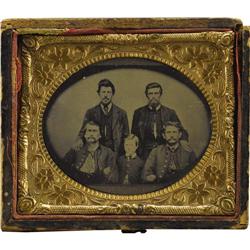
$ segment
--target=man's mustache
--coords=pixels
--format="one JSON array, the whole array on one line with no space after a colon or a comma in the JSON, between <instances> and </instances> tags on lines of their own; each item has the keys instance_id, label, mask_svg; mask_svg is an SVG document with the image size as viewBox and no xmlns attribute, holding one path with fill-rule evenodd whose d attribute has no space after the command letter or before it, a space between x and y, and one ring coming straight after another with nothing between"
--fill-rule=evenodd
<instances>
[{"instance_id":1,"label":"man's mustache","mask_svg":"<svg viewBox=\"0 0 250 250\"><path fill-rule=\"evenodd\" d=\"M153 98L149 101L151 102L154 101L158 102L160 101L155 98Z\"/></svg>"},{"instance_id":2,"label":"man's mustache","mask_svg":"<svg viewBox=\"0 0 250 250\"><path fill-rule=\"evenodd\" d=\"M175 140L176 142L177 139L173 137L171 137L167 140L169 141L170 140Z\"/></svg>"},{"instance_id":3,"label":"man's mustache","mask_svg":"<svg viewBox=\"0 0 250 250\"><path fill-rule=\"evenodd\" d=\"M93 136L89 136L89 137L86 138L88 139L97 139Z\"/></svg>"}]
</instances>

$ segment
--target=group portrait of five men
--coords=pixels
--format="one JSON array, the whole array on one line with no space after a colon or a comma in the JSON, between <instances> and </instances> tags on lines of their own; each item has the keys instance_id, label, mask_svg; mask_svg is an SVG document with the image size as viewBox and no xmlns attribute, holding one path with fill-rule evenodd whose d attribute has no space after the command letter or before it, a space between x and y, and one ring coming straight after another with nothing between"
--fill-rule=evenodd
<instances>
[{"instance_id":1,"label":"group portrait of five men","mask_svg":"<svg viewBox=\"0 0 250 250\"><path fill-rule=\"evenodd\" d=\"M114 85L109 79L103 79L98 82L97 94L99 95L100 101L97 105L87 110L84 116L82 126L74 144L64 157L63 161L66 167L72 169L81 174L84 182L92 184L100 183L105 184L112 184L116 183L123 184L160 183L166 182L180 171L188 167L193 165L196 160L196 156L189 144L188 139L188 133L183 127L175 111L165 106L161 102L161 97L163 94L163 88L159 83L153 82L145 85L145 94L147 98L146 105L135 110L133 116L131 131L130 132L128 119L126 111L114 104L113 99L116 90Z\"/></svg>"}]
</instances>

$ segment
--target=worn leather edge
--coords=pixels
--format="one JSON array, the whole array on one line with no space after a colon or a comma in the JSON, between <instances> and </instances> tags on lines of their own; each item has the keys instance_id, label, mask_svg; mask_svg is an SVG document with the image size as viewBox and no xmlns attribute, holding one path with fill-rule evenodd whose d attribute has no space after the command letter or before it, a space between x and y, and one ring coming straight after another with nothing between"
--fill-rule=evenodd
<instances>
[{"instance_id":1,"label":"worn leather edge","mask_svg":"<svg viewBox=\"0 0 250 250\"><path fill-rule=\"evenodd\" d=\"M37 33L43 34L50 33L58 34L69 30L82 29L106 29L110 31L128 29L134 30L135 29L170 29L174 28L189 29L200 29L204 28L209 29L223 29L227 28L236 31L240 30L243 26L241 20L237 19L227 18L75 18L59 19L53 18L55 19L10 19L2 20L1 27L2 31L10 29L15 29L22 33L28 34Z\"/></svg>"},{"instance_id":2,"label":"worn leather edge","mask_svg":"<svg viewBox=\"0 0 250 250\"><path fill-rule=\"evenodd\" d=\"M241 166L240 183L240 212L238 222L230 228L235 229L246 229L248 226L248 211L249 189L249 92L250 80L249 76L250 66L250 56L249 52L250 42L250 29L246 29L244 26L242 33L240 44L241 50L240 49L241 66L240 64L241 72L242 94L242 113L244 114L243 118L242 126L241 131L242 129L242 149L241 154L242 162Z\"/></svg>"},{"instance_id":3,"label":"worn leather edge","mask_svg":"<svg viewBox=\"0 0 250 250\"><path fill-rule=\"evenodd\" d=\"M2 34L1 41L2 46L1 57L1 67L2 89L1 112L2 123L1 126L1 153L2 157L1 162L1 175L2 173L1 184L2 189L1 196L1 222L2 230L4 230L6 224L8 224L11 219L11 208L10 208L12 193L12 182L11 163L10 159L7 154L8 138L11 128L11 75L11 67L12 47L11 43L12 39L12 31L8 30ZM8 194L8 196L5 195Z\"/></svg>"}]
</instances>

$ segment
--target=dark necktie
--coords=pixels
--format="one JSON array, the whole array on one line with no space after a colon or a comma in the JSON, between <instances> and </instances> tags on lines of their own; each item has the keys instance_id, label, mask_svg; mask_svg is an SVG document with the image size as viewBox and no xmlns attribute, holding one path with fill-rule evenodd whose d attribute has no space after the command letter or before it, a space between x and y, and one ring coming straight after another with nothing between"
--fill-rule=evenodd
<instances>
[{"instance_id":1,"label":"dark necktie","mask_svg":"<svg viewBox=\"0 0 250 250\"><path fill-rule=\"evenodd\" d=\"M108 113L108 106L104 106L104 112L106 116Z\"/></svg>"}]
</instances>

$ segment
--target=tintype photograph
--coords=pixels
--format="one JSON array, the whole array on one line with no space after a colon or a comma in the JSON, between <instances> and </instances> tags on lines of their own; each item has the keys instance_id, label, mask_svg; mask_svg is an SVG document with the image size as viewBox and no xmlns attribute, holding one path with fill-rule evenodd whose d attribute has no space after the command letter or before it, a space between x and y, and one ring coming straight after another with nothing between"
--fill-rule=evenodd
<instances>
[{"instance_id":1,"label":"tintype photograph","mask_svg":"<svg viewBox=\"0 0 250 250\"><path fill-rule=\"evenodd\" d=\"M141 230L152 228L247 228L248 176L248 125L249 33L238 19L126 19L21 20L6 21L2 37L2 67L3 89L2 112L4 117L2 126L3 158L3 226L3 230L18 231L112 229L131 230Z\"/></svg>"},{"instance_id":2,"label":"tintype photograph","mask_svg":"<svg viewBox=\"0 0 250 250\"><path fill-rule=\"evenodd\" d=\"M43 133L45 144L53 160L64 173L79 183L99 191L115 194L141 194L158 190L176 182L189 172L201 158L209 143L211 131L211 116L209 106L197 87L185 76L169 66L149 60L136 58L122 58L103 61L89 66L75 73L58 88L52 96L46 108L43 119Z\"/></svg>"}]
</instances>

